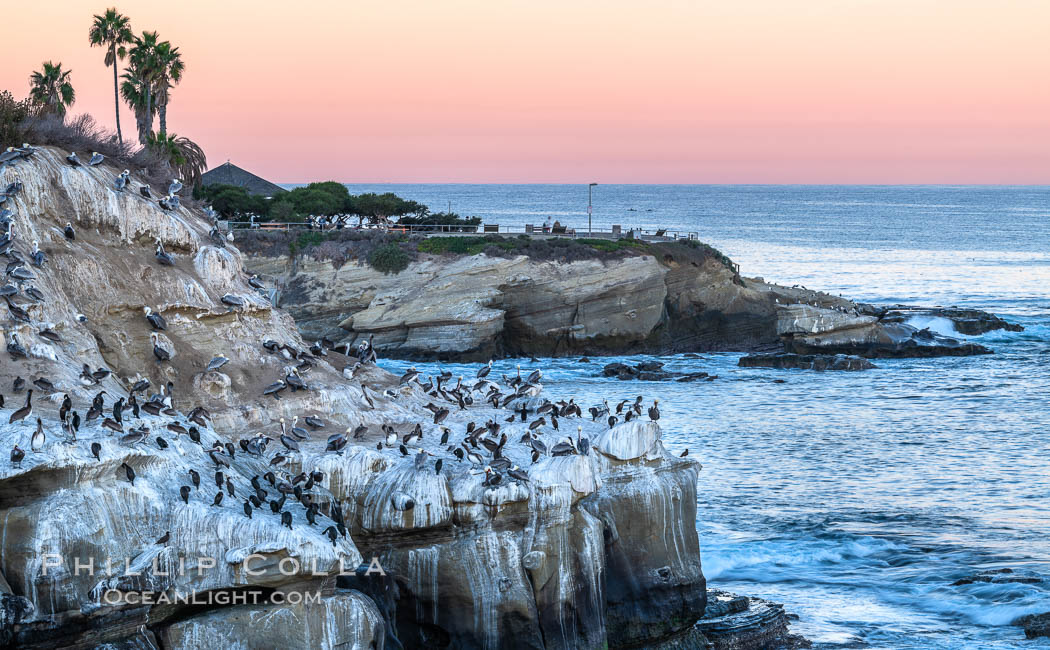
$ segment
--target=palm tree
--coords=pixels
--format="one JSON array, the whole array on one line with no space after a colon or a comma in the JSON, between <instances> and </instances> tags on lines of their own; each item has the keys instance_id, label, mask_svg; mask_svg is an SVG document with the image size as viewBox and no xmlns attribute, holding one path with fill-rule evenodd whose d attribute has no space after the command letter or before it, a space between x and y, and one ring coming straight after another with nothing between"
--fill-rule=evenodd
<instances>
[{"instance_id":1,"label":"palm tree","mask_svg":"<svg viewBox=\"0 0 1050 650\"><path fill-rule=\"evenodd\" d=\"M147 110L148 83L142 77L135 66L131 65L123 75L120 90L121 95L124 100L134 112L139 143L145 145L152 130L152 114Z\"/></svg>"},{"instance_id":2,"label":"palm tree","mask_svg":"<svg viewBox=\"0 0 1050 650\"><path fill-rule=\"evenodd\" d=\"M207 168L207 162L204 152L197 144L185 137L179 137L174 134L161 134L151 135L148 142L149 148L155 151L167 160L178 177L190 188L194 188L200 184L202 175Z\"/></svg>"},{"instance_id":3,"label":"palm tree","mask_svg":"<svg viewBox=\"0 0 1050 650\"><path fill-rule=\"evenodd\" d=\"M118 140L122 143L122 136L119 111L118 78L118 61L124 58L128 52L125 45L132 42L133 38L129 19L114 8L108 8L103 15L95 15L93 24L89 32L89 39L91 46L106 47L105 65L113 67L116 125Z\"/></svg>"},{"instance_id":4,"label":"palm tree","mask_svg":"<svg viewBox=\"0 0 1050 650\"><path fill-rule=\"evenodd\" d=\"M169 99L169 91L172 86L180 82L185 66L181 58L181 54L177 47L172 47L169 41L158 43L155 49L156 74L154 84L159 123L159 132L162 137L167 133L166 110Z\"/></svg>"},{"instance_id":5,"label":"palm tree","mask_svg":"<svg viewBox=\"0 0 1050 650\"><path fill-rule=\"evenodd\" d=\"M62 69L62 63L43 62L43 71L34 71L30 77L30 98L34 104L41 106L43 111L52 113L64 119L67 108L73 105L75 101L75 92L70 80L71 71Z\"/></svg>"},{"instance_id":6,"label":"palm tree","mask_svg":"<svg viewBox=\"0 0 1050 650\"><path fill-rule=\"evenodd\" d=\"M149 136L152 132L153 117L157 109L154 94L154 86L157 76L158 62L156 52L158 41L158 32L144 32L141 37L133 37L133 45L128 51L129 66L123 77L125 81L121 87L121 93L135 112L139 143L145 145Z\"/></svg>"}]
</instances>

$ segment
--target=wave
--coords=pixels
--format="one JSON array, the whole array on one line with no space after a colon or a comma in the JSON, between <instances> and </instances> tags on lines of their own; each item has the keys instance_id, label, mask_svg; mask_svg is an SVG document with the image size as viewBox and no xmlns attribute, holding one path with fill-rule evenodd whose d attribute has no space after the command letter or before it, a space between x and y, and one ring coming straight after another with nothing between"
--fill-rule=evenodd
<instances>
[{"instance_id":1,"label":"wave","mask_svg":"<svg viewBox=\"0 0 1050 650\"><path fill-rule=\"evenodd\" d=\"M961 336L955 327L954 322L947 318L939 316L921 315L916 315L908 318L904 323L920 330L927 329L936 334L943 336L955 338Z\"/></svg>"},{"instance_id":2,"label":"wave","mask_svg":"<svg viewBox=\"0 0 1050 650\"><path fill-rule=\"evenodd\" d=\"M790 569L799 578L810 572L814 565L825 565L849 562L882 554L909 550L907 546L883 539L870 537L856 537L847 539L773 540L750 543L730 549L707 549L703 555L704 573L708 579L724 578L728 580L737 579L742 570L746 570L750 578L754 579L751 569L762 567L762 573L779 582L768 570L778 567Z\"/></svg>"}]
</instances>

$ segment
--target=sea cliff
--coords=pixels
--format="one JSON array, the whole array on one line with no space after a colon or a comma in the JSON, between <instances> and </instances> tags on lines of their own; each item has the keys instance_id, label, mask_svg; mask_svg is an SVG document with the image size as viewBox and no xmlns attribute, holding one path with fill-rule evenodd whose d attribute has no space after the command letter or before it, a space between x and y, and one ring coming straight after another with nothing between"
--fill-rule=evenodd
<instances>
[{"instance_id":1,"label":"sea cliff","mask_svg":"<svg viewBox=\"0 0 1050 650\"><path fill-rule=\"evenodd\" d=\"M25 450L25 457L0 464L0 644L27 647L215 648L240 647L520 647L524 648L707 647L701 624L708 602L695 524L699 462L670 454L663 446L659 422L643 416L611 425L544 400L540 384L514 388L502 378L454 389L393 376L368 363L304 341L293 318L248 285L243 253L192 208L162 209L133 190L113 191L114 168L70 168L59 150L40 147L33 156L0 172L0 185L22 184L8 199L11 240L8 272L22 267L12 309L1 309L7 359L0 369L5 402L0 446ZM625 317L610 296L631 279L622 273L608 285L599 266L580 266L606 324L581 338L611 341L644 333L634 322L658 323L655 305ZM491 315L480 305L468 314L442 316L428 331L448 345ZM669 273L640 258L632 267L637 290L653 292L653 305L665 304ZM705 270L747 293L727 292L717 305L734 314L768 298L731 280L729 268ZM764 617L748 619L748 634L768 645L787 628L782 610L761 608ZM710 628L730 648L725 619L748 606L714 609ZM484 465L520 466L527 477L495 479ZM547 328L542 312L530 312L521 327ZM39 267L26 262L34 240L46 258ZM146 306L167 320L157 332L143 314ZM451 454L449 444L477 453L481 463ZM173 266L158 264L157 245L175 257ZM484 423L489 432L468 444L468 432ZM548 425L551 408L560 410L561 432ZM560 313L564 302L551 292L548 311ZM319 595L310 605L291 598L305 592ZM360 299L348 283L338 300ZM25 402L33 411L21 420L14 412ZM383 323L379 313L354 323ZM376 563L383 574L358 569ZM717 303L718 289L702 295ZM76 238L63 234L68 221Z\"/></svg>"},{"instance_id":2,"label":"sea cliff","mask_svg":"<svg viewBox=\"0 0 1050 650\"><path fill-rule=\"evenodd\" d=\"M973 334L1010 325L986 313L970 310L893 310L858 304L845 298L798 287L786 287L739 275L736 265L714 249L694 241L634 243L609 256L583 242L571 242L544 255L516 254L506 239L492 238L493 245L472 254L428 254L421 251L436 248L407 238L397 244L414 255L405 269L395 273L378 271L335 231L311 235L324 243L304 248L296 246L296 233L237 232L248 270L268 282L274 302L293 315L304 337L354 345L369 340L386 355L404 358L476 361L508 356L559 356L617 354L661 354L715 350L847 354L869 357L978 354L990 351L981 346L924 331L906 322L908 314L936 315L959 324L959 334Z\"/></svg>"}]
</instances>

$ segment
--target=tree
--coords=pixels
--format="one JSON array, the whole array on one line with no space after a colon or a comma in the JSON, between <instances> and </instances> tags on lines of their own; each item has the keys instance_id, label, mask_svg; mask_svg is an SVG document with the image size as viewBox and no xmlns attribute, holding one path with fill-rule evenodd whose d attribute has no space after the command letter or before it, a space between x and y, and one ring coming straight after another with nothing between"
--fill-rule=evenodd
<instances>
[{"instance_id":1,"label":"tree","mask_svg":"<svg viewBox=\"0 0 1050 650\"><path fill-rule=\"evenodd\" d=\"M148 111L147 105L148 93L147 83L133 63L122 76L122 81L120 89L121 95L124 100L134 111L139 144L145 145L152 130L152 115Z\"/></svg>"},{"instance_id":2,"label":"tree","mask_svg":"<svg viewBox=\"0 0 1050 650\"><path fill-rule=\"evenodd\" d=\"M8 146L19 146L23 141L23 122L32 115L33 111L31 102L28 98L23 100L16 100L10 91L4 90L0 92L0 152Z\"/></svg>"},{"instance_id":3,"label":"tree","mask_svg":"<svg viewBox=\"0 0 1050 650\"><path fill-rule=\"evenodd\" d=\"M75 92L70 80L71 71L62 69L62 63L43 62L43 70L33 72L30 78L30 98L43 112L52 113L64 119L67 108L73 105L75 101Z\"/></svg>"},{"instance_id":4,"label":"tree","mask_svg":"<svg viewBox=\"0 0 1050 650\"><path fill-rule=\"evenodd\" d=\"M141 37L133 37L133 45L128 51L129 66L123 77L125 81L120 88L124 98L135 111L139 143L145 146L152 131L153 118L157 110L154 87L158 77L158 66L157 47L160 41L157 32L144 31Z\"/></svg>"},{"instance_id":5,"label":"tree","mask_svg":"<svg viewBox=\"0 0 1050 650\"><path fill-rule=\"evenodd\" d=\"M119 112L120 98L118 92L118 62L126 57L127 51L126 44L131 43L134 37L131 31L129 19L114 8L108 8L103 15L94 15L94 21L89 32L89 41L91 46L106 47L106 53L104 62L107 67L113 67L114 93L116 120L116 127L119 142L123 143Z\"/></svg>"},{"instance_id":6,"label":"tree","mask_svg":"<svg viewBox=\"0 0 1050 650\"><path fill-rule=\"evenodd\" d=\"M190 188L194 188L200 184L202 176L207 167L206 157L202 149L197 144L185 137L179 137L174 134L167 135L163 134L151 135L147 141L147 147L158 153L167 160L179 178Z\"/></svg>"},{"instance_id":7,"label":"tree","mask_svg":"<svg viewBox=\"0 0 1050 650\"><path fill-rule=\"evenodd\" d=\"M162 137L167 132L166 111L169 100L169 90L181 80L185 65L181 58L181 54L177 47L173 47L167 40L157 44L154 54L155 60L155 75L154 84L159 123L159 132Z\"/></svg>"},{"instance_id":8,"label":"tree","mask_svg":"<svg viewBox=\"0 0 1050 650\"><path fill-rule=\"evenodd\" d=\"M267 208L266 199L249 194L245 188L238 186L222 184L215 184L201 188L200 196L208 201L215 210L225 218L229 219L233 217L244 217L251 214L262 215Z\"/></svg>"},{"instance_id":9,"label":"tree","mask_svg":"<svg viewBox=\"0 0 1050 650\"><path fill-rule=\"evenodd\" d=\"M377 194L373 193L365 193L351 198L350 207L350 212L368 218L373 221L382 220L388 217L399 216L410 214L422 214L427 208L417 202L403 199L392 193Z\"/></svg>"}]
</instances>

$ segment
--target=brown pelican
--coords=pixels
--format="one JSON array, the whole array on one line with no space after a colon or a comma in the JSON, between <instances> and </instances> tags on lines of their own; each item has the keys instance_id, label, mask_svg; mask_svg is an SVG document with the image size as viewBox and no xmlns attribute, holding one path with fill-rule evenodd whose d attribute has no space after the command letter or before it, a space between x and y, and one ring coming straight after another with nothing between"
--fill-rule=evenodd
<instances>
[{"instance_id":1,"label":"brown pelican","mask_svg":"<svg viewBox=\"0 0 1050 650\"><path fill-rule=\"evenodd\" d=\"M31 400L33 391L31 388L27 394L27 398L24 406L12 413L9 419L9 425L22 420L31 414L32 408Z\"/></svg>"},{"instance_id":2,"label":"brown pelican","mask_svg":"<svg viewBox=\"0 0 1050 650\"><path fill-rule=\"evenodd\" d=\"M175 262L174 257L165 251L162 243L158 239L155 254L155 256L158 262L163 265L174 266Z\"/></svg>"},{"instance_id":3,"label":"brown pelican","mask_svg":"<svg viewBox=\"0 0 1050 650\"><path fill-rule=\"evenodd\" d=\"M75 167L81 166L81 162L79 160L75 151L66 157L67 162L71 165Z\"/></svg>"},{"instance_id":4,"label":"brown pelican","mask_svg":"<svg viewBox=\"0 0 1050 650\"><path fill-rule=\"evenodd\" d=\"M38 267L42 267L46 260L46 255L40 250L38 240L33 240L33 250L30 256L31 262Z\"/></svg>"},{"instance_id":5,"label":"brown pelican","mask_svg":"<svg viewBox=\"0 0 1050 650\"><path fill-rule=\"evenodd\" d=\"M97 166L101 164L104 160L104 156L99 152L93 151L90 159L88 164L91 166Z\"/></svg>"},{"instance_id":6,"label":"brown pelican","mask_svg":"<svg viewBox=\"0 0 1050 650\"><path fill-rule=\"evenodd\" d=\"M117 176L114 180L113 186L116 191L123 191L128 183L129 174L130 174L129 170L125 169L121 174Z\"/></svg>"},{"instance_id":7,"label":"brown pelican","mask_svg":"<svg viewBox=\"0 0 1050 650\"><path fill-rule=\"evenodd\" d=\"M166 321L161 314L154 312L150 307L146 306L143 308L146 318L154 330L162 331L167 329Z\"/></svg>"},{"instance_id":8,"label":"brown pelican","mask_svg":"<svg viewBox=\"0 0 1050 650\"><path fill-rule=\"evenodd\" d=\"M659 420L660 416L660 412L658 408L658 399L654 399L653 406L648 409L648 413L650 420L655 421Z\"/></svg>"},{"instance_id":9,"label":"brown pelican","mask_svg":"<svg viewBox=\"0 0 1050 650\"><path fill-rule=\"evenodd\" d=\"M183 187L183 184L180 179L174 179L170 184L168 190L169 195L173 195L179 193Z\"/></svg>"},{"instance_id":10,"label":"brown pelican","mask_svg":"<svg viewBox=\"0 0 1050 650\"><path fill-rule=\"evenodd\" d=\"M19 467L21 463L25 456L25 452L16 444L15 444L12 449L10 456L11 463Z\"/></svg>"},{"instance_id":11,"label":"brown pelican","mask_svg":"<svg viewBox=\"0 0 1050 650\"><path fill-rule=\"evenodd\" d=\"M153 352L158 361L166 361L171 359L171 353L159 345L159 339L157 333L151 333L150 337L153 344Z\"/></svg>"}]
</instances>

